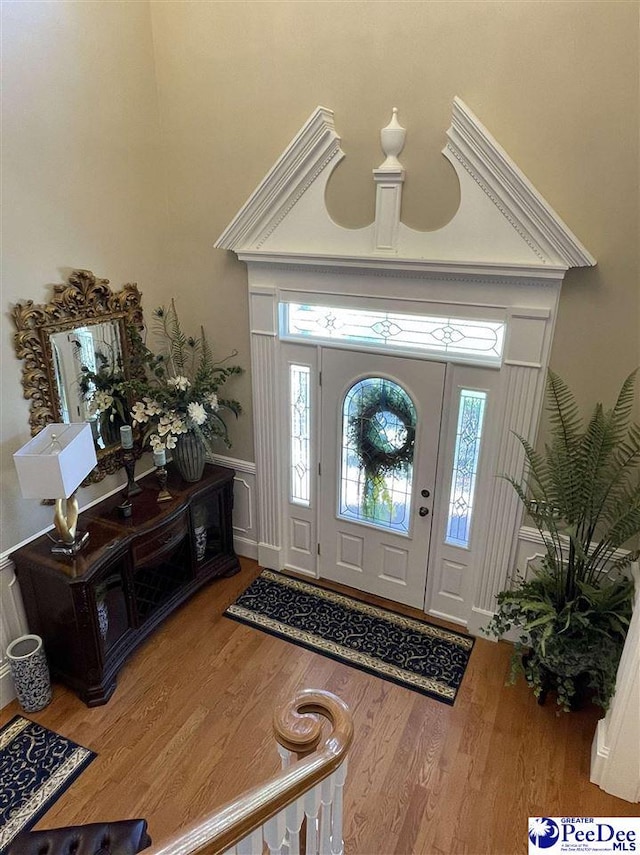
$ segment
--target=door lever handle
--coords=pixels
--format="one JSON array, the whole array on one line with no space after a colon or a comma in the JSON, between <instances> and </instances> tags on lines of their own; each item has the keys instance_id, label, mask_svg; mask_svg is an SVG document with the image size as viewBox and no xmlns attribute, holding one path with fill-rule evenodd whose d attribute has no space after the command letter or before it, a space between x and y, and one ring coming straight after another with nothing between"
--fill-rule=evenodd
<instances>
[{"instance_id":1,"label":"door lever handle","mask_svg":"<svg viewBox=\"0 0 640 855\"><path fill-rule=\"evenodd\" d=\"M423 517L427 516L429 514L429 510L426 506L421 506L419 509L419 514L422 518Z\"/></svg>"}]
</instances>

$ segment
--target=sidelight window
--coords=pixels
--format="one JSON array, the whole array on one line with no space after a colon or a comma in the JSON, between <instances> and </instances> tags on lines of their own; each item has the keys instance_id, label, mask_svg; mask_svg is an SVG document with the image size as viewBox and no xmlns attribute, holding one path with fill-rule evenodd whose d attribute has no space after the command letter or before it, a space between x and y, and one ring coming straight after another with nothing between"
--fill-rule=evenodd
<instances>
[{"instance_id":1,"label":"sidelight window","mask_svg":"<svg viewBox=\"0 0 640 855\"><path fill-rule=\"evenodd\" d=\"M468 548L470 536L477 473L487 394L483 392L463 389L460 393L459 407L446 536L445 540L447 544Z\"/></svg>"},{"instance_id":2,"label":"sidelight window","mask_svg":"<svg viewBox=\"0 0 640 855\"><path fill-rule=\"evenodd\" d=\"M291 364L290 370L290 494L292 502L309 506L310 502L310 410L311 406L310 393L310 366Z\"/></svg>"}]
</instances>

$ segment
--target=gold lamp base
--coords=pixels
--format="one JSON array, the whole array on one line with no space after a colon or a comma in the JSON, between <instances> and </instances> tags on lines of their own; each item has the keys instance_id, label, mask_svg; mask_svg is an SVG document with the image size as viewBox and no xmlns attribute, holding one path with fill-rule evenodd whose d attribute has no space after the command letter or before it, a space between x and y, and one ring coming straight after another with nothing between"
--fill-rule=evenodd
<instances>
[{"instance_id":1,"label":"gold lamp base","mask_svg":"<svg viewBox=\"0 0 640 855\"><path fill-rule=\"evenodd\" d=\"M68 499L57 498L55 502L54 524L58 537L51 548L52 554L61 554L71 556L76 554L85 546L89 539L89 532L77 533L77 525L79 510L75 491Z\"/></svg>"},{"instance_id":2,"label":"gold lamp base","mask_svg":"<svg viewBox=\"0 0 640 855\"><path fill-rule=\"evenodd\" d=\"M75 556L85 546L89 539L89 532L78 533L78 535L72 543L67 543L60 540L55 540L50 550L52 554L59 554L69 556Z\"/></svg>"}]
</instances>

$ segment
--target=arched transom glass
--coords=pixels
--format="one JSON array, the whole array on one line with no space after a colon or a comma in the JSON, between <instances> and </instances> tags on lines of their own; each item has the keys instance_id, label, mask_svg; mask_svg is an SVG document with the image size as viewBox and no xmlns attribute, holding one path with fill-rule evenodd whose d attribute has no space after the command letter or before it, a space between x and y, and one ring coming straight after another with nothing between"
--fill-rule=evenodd
<instances>
[{"instance_id":1,"label":"arched transom glass","mask_svg":"<svg viewBox=\"0 0 640 855\"><path fill-rule=\"evenodd\" d=\"M345 395L342 413L342 444L339 507L339 517L390 529L397 533L409 533L409 527L416 425L416 409L411 398L401 386L385 378L371 377L359 381L351 387Z\"/></svg>"}]
</instances>

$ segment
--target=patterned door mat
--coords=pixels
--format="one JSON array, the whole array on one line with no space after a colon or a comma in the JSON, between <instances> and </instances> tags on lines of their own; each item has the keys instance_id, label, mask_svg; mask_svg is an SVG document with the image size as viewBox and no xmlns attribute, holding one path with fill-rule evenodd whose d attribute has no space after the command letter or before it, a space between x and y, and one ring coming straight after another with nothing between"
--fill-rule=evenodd
<instances>
[{"instance_id":1,"label":"patterned door mat","mask_svg":"<svg viewBox=\"0 0 640 855\"><path fill-rule=\"evenodd\" d=\"M30 829L97 755L93 752L42 726L18 715L0 729L0 852L4 851L19 832Z\"/></svg>"},{"instance_id":2,"label":"patterned door mat","mask_svg":"<svg viewBox=\"0 0 640 855\"><path fill-rule=\"evenodd\" d=\"M424 621L406 617L335 592L264 569L261 574L224 614L228 617L382 678L449 704L454 704L474 643L471 636L445 629Z\"/></svg>"}]
</instances>

